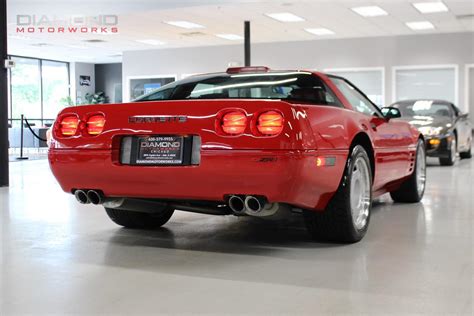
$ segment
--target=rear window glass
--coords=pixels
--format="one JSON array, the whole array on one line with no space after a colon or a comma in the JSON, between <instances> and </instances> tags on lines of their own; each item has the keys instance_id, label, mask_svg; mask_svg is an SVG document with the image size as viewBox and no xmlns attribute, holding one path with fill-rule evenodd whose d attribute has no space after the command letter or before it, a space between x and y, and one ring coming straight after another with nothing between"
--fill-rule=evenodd
<instances>
[{"instance_id":1,"label":"rear window glass","mask_svg":"<svg viewBox=\"0 0 474 316\"><path fill-rule=\"evenodd\" d=\"M317 77L310 73L300 72L277 72L279 73L247 74L220 74L213 76L206 76L174 82L134 101L182 100L191 99L279 99L283 100L304 102L316 104L343 106L328 87Z\"/></svg>"}]
</instances>

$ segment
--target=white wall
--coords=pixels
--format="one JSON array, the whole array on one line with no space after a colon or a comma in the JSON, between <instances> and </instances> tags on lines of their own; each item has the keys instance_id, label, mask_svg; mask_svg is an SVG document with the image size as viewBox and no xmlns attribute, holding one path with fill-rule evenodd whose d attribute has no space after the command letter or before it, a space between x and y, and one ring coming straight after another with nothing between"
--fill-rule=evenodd
<instances>
[{"instance_id":1,"label":"white wall","mask_svg":"<svg viewBox=\"0 0 474 316\"><path fill-rule=\"evenodd\" d=\"M76 104L80 98L84 103L84 98L87 92L92 94L95 93L95 65L87 63L79 63L70 63L70 73L71 93L71 97ZM90 76L91 80L90 86L80 86L79 81L80 76Z\"/></svg>"},{"instance_id":2,"label":"white wall","mask_svg":"<svg viewBox=\"0 0 474 316\"><path fill-rule=\"evenodd\" d=\"M392 66L450 64L459 64L458 80L459 84L459 106L467 110L465 102L464 64L474 63L474 33L437 34L388 37L345 39L331 39L300 42L291 42L256 44L252 45L252 65L265 65L275 69L312 69L370 67L385 67L385 103L390 105L392 98ZM123 86L126 87L127 77L134 76L169 74L176 74L180 79L182 74L186 74L221 71L225 70L230 62L238 62L243 65L243 45L230 45L226 46L152 50L142 51L126 51L123 55Z\"/></svg>"}]
</instances>

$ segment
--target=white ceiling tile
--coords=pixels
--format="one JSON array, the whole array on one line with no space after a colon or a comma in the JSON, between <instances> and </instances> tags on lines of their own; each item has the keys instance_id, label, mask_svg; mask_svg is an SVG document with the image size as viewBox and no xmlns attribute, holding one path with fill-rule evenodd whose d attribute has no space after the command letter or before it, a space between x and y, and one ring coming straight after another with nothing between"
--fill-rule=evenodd
<instances>
[{"instance_id":1,"label":"white ceiling tile","mask_svg":"<svg viewBox=\"0 0 474 316\"><path fill-rule=\"evenodd\" d=\"M450 10L444 13L422 14L412 6L412 2L429 1L433 0L255 0L224 0L217 6L215 0L185 1L121 1L111 6L109 1L96 0L93 5L79 0L69 0L67 5L50 8L44 14L64 16L91 11L95 12L119 13L119 35L104 36L93 34L27 34L28 40L10 38L10 50L17 52L44 54L54 56L74 56L79 54L92 57L96 62L116 61L121 59L109 56L121 51L147 49L220 45L233 45L237 42L220 39L214 34L235 34L243 36L243 21L251 20L251 35L253 43L298 41L315 40L322 38L305 32L304 28L326 28L336 32L330 38L341 38L403 35L408 34L419 34L406 27L405 22L427 20L435 25L436 29L428 32L435 33L474 31L474 19L457 19L456 15L474 14L474 0L442 0ZM36 12L43 10L39 1L27 0L10 0L8 26L9 34L15 35L15 22L14 15L25 11ZM365 18L352 11L352 7L377 5L388 13L388 16ZM273 12L290 12L305 19L305 21L293 23L282 23L269 18L264 14ZM163 21L175 21L184 20L206 26L202 29L185 29L165 24ZM82 39L103 38L107 43L97 44L82 43ZM152 46L135 41L150 39L166 43L159 46ZM30 45L39 42L44 42L52 45L38 48ZM85 49L75 49L67 46L80 43L85 45ZM186 36L196 31L198 35Z\"/></svg>"}]
</instances>

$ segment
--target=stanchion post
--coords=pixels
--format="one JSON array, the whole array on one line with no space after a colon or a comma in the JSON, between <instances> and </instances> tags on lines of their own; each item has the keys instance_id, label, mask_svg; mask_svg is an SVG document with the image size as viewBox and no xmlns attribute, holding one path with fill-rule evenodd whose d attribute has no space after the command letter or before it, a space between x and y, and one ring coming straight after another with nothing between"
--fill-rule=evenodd
<instances>
[{"instance_id":1,"label":"stanchion post","mask_svg":"<svg viewBox=\"0 0 474 316\"><path fill-rule=\"evenodd\" d=\"M21 118L21 129L20 134L21 132L20 147L20 157L18 157L15 159L21 160L25 160L29 158L24 156L23 155L24 137L24 116L22 113Z\"/></svg>"}]
</instances>

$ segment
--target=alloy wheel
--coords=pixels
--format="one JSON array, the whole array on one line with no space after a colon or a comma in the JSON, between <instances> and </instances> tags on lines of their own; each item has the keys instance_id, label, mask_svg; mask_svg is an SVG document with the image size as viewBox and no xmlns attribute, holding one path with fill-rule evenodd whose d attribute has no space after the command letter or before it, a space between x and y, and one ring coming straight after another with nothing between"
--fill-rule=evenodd
<instances>
[{"instance_id":1,"label":"alloy wheel","mask_svg":"<svg viewBox=\"0 0 474 316\"><path fill-rule=\"evenodd\" d=\"M366 226L369 215L371 194L370 189L371 184L369 171L369 167L366 160L361 157L357 157L353 166L350 187L350 203L352 219L355 228L359 230L363 229Z\"/></svg>"},{"instance_id":2,"label":"alloy wheel","mask_svg":"<svg viewBox=\"0 0 474 316\"><path fill-rule=\"evenodd\" d=\"M418 151L417 149L416 166L416 182L418 194L421 196L423 193L425 188L426 178L426 162L425 151L423 146L419 146Z\"/></svg>"}]
</instances>

